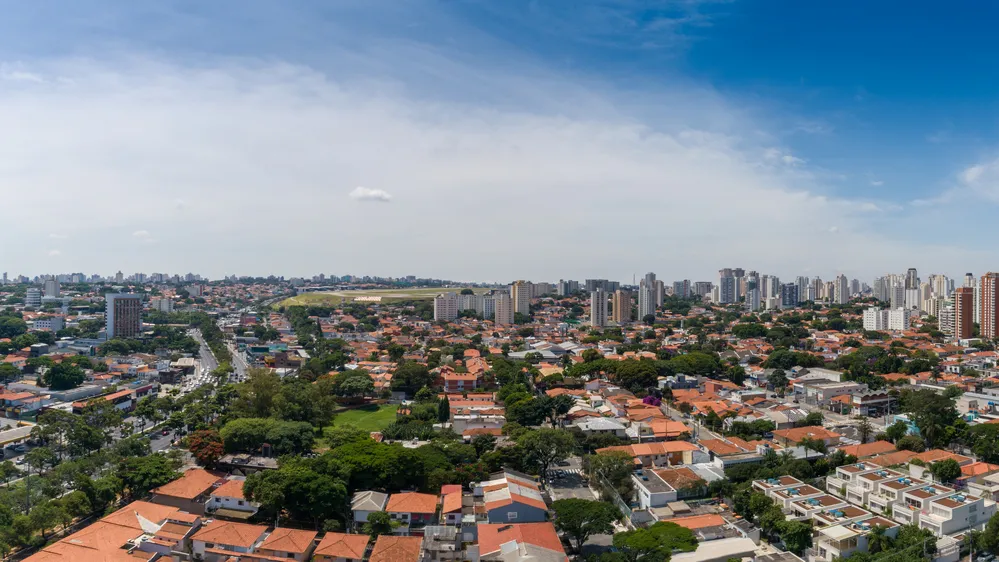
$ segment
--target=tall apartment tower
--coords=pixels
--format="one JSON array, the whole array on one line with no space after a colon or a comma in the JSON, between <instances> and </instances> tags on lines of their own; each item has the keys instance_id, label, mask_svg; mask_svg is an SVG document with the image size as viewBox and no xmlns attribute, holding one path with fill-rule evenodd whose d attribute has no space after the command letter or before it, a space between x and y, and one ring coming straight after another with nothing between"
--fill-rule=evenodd
<instances>
[{"instance_id":1,"label":"tall apartment tower","mask_svg":"<svg viewBox=\"0 0 999 562\"><path fill-rule=\"evenodd\" d=\"M728 267L719 271L718 304L729 304L737 302L737 282L734 271Z\"/></svg>"},{"instance_id":2,"label":"tall apartment tower","mask_svg":"<svg viewBox=\"0 0 999 562\"><path fill-rule=\"evenodd\" d=\"M673 284L673 294L678 297L683 298L690 298L691 294L691 284L690 280L674 281Z\"/></svg>"},{"instance_id":3,"label":"tall apartment tower","mask_svg":"<svg viewBox=\"0 0 999 562\"><path fill-rule=\"evenodd\" d=\"M513 301L509 295L503 292L499 292L494 295L494 324L498 326L504 326L513 324L514 320L514 314Z\"/></svg>"},{"instance_id":4,"label":"tall apartment tower","mask_svg":"<svg viewBox=\"0 0 999 562\"><path fill-rule=\"evenodd\" d=\"M510 295L513 302L513 307L514 313L520 313L524 315L529 315L530 311L531 291L531 283L519 280L511 285L510 290Z\"/></svg>"},{"instance_id":5,"label":"tall apartment tower","mask_svg":"<svg viewBox=\"0 0 999 562\"><path fill-rule=\"evenodd\" d=\"M601 288L591 292L590 304L591 312L591 326L596 327L603 327L607 325L608 317L608 306L607 293Z\"/></svg>"},{"instance_id":6,"label":"tall apartment tower","mask_svg":"<svg viewBox=\"0 0 999 562\"><path fill-rule=\"evenodd\" d=\"M962 287L956 290L954 296L954 330L953 337L956 339L967 339L972 337L974 303L974 291L972 288Z\"/></svg>"},{"instance_id":7,"label":"tall apartment tower","mask_svg":"<svg viewBox=\"0 0 999 562\"><path fill-rule=\"evenodd\" d=\"M141 295L135 294L106 294L106 330L108 339L117 338L130 338L141 334L141 325L142 303Z\"/></svg>"},{"instance_id":8,"label":"tall apartment tower","mask_svg":"<svg viewBox=\"0 0 999 562\"><path fill-rule=\"evenodd\" d=\"M646 274L639 283L638 298L638 318L642 319L649 315L654 315L659 305L658 298L657 282L655 274L650 272Z\"/></svg>"},{"instance_id":9,"label":"tall apartment tower","mask_svg":"<svg viewBox=\"0 0 999 562\"><path fill-rule=\"evenodd\" d=\"M849 280L845 275L841 274L835 279L834 292L834 302L838 304L844 304L848 303L850 298L849 287Z\"/></svg>"},{"instance_id":10,"label":"tall apartment tower","mask_svg":"<svg viewBox=\"0 0 999 562\"><path fill-rule=\"evenodd\" d=\"M452 321L457 319L459 311L459 299L457 294L452 292L438 294L434 299L434 321Z\"/></svg>"},{"instance_id":11,"label":"tall apartment tower","mask_svg":"<svg viewBox=\"0 0 999 562\"><path fill-rule=\"evenodd\" d=\"M982 276L980 284L980 313L981 317L980 322L980 333L983 338L989 339L996 338L999 333L999 273L989 272Z\"/></svg>"},{"instance_id":12,"label":"tall apartment tower","mask_svg":"<svg viewBox=\"0 0 999 562\"><path fill-rule=\"evenodd\" d=\"M619 325L626 324L632 321L632 298L631 291L619 290L615 291L612 297L612 320Z\"/></svg>"},{"instance_id":13,"label":"tall apartment tower","mask_svg":"<svg viewBox=\"0 0 999 562\"><path fill-rule=\"evenodd\" d=\"M905 278L905 289L914 289L918 288L919 280L916 268L908 268Z\"/></svg>"}]
</instances>

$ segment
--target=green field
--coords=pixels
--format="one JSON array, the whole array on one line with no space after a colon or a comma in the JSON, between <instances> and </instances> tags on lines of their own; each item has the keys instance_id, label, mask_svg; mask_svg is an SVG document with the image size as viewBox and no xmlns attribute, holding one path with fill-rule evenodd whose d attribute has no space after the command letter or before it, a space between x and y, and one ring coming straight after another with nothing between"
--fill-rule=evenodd
<instances>
[{"instance_id":1,"label":"green field","mask_svg":"<svg viewBox=\"0 0 999 562\"><path fill-rule=\"evenodd\" d=\"M373 299L366 302L377 303L389 303L407 300L429 300L443 292L460 292L462 288L415 288L413 289L379 289L305 293L286 299L275 304L275 308L283 306L285 307L298 305L303 306L333 306L352 301L363 296L362 303L366 298L376 297L377 301ZM478 293L484 293L488 289L473 289Z\"/></svg>"},{"instance_id":2,"label":"green field","mask_svg":"<svg viewBox=\"0 0 999 562\"><path fill-rule=\"evenodd\" d=\"M382 405L370 405L359 408L349 410L337 414L334 420L334 426L346 425L348 424L353 425L362 430L370 432L373 431L379 431L387 426L396 419L396 412L398 405L394 404L384 404Z\"/></svg>"}]
</instances>

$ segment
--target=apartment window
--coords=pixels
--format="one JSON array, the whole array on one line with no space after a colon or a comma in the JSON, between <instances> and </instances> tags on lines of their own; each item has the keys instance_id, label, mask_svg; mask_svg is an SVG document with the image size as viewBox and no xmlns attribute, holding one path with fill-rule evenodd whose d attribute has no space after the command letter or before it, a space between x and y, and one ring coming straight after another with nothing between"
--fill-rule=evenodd
<instances>
[{"instance_id":1,"label":"apartment window","mask_svg":"<svg viewBox=\"0 0 999 562\"><path fill-rule=\"evenodd\" d=\"M973 504L969 507L969 511L972 513L978 512L977 511L978 506L977 504Z\"/></svg>"},{"instance_id":2,"label":"apartment window","mask_svg":"<svg viewBox=\"0 0 999 562\"><path fill-rule=\"evenodd\" d=\"M244 501L242 500L238 500L238 504L239 506L243 506L244 505Z\"/></svg>"},{"instance_id":3,"label":"apartment window","mask_svg":"<svg viewBox=\"0 0 999 562\"><path fill-rule=\"evenodd\" d=\"M206 543L205 546L207 548L214 548L215 546L215 544L213 543Z\"/></svg>"},{"instance_id":4,"label":"apartment window","mask_svg":"<svg viewBox=\"0 0 999 562\"><path fill-rule=\"evenodd\" d=\"M515 512L508 512L507 517L508 515L508 521L511 520L516 520L517 518L517 513Z\"/></svg>"}]
</instances>

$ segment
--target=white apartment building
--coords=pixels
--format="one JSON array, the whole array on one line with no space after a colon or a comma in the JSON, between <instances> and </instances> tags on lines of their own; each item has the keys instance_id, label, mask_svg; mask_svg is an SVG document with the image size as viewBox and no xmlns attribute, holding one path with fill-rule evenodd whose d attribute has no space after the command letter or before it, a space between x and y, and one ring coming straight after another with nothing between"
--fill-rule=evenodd
<instances>
[{"instance_id":1,"label":"white apartment building","mask_svg":"<svg viewBox=\"0 0 999 562\"><path fill-rule=\"evenodd\" d=\"M590 306L591 312L591 326L596 327L603 327L607 325L608 319L608 301L606 292L600 288L591 292Z\"/></svg>"},{"instance_id":2,"label":"white apartment building","mask_svg":"<svg viewBox=\"0 0 999 562\"><path fill-rule=\"evenodd\" d=\"M149 300L150 307L152 310L156 310L165 313L170 313L174 312L174 307L175 305L173 300L168 298L154 298Z\"/></svg>"},{"instance_id":3,"label":"white apartment building","mask_svg":"<svg viewBox=\"0 0 999 562\"><path fill-rule=\"evenodd\" d=\"M937 536L949 535L971 529L982 528L996 511L996 505L994 501L974 497L964 493L955 493L946 497L930 500L928 508L922 512L919 521L919 527L932 531Z\"/></svg>"},{"instance_id":4,"label":"white apartment building","mask_svg":"<svg viewBox=\"0 0 999 562\"><path fill-rule=\"evenodd\" d=\"M893 331L901 331L908 330L911 324L912 315L912 311L906 308L888 309L882 309L878 307L872 307L865 310L863 314L863 326L865 330L874 331L888 330Z\"/></svg>"},{"instance_id":5,"label":"white apartment building","mask_svg":"<svg viewBox=\"0 0 999 562\"><path fill-rule=\"evenodd\" d=\"M893 539L897 536L900 526L895 522L885 518L876 516L872 516L862 519L825 527L818 529L813 538L814 546L807 551L808 559L812 562L820 561L829 562L838 558L846 558L857 552L863 553L868 551L869 543L869 535L874 527L884 528L887 536Z\"/></svg>"},{"instance_id":6,"label":"white apartment building","mask_svg":"<svg viewBox=\"0 0 999 562\"><path fill-rule=\"evenodd\" d=\"M453 292L438 294L434 299L434 321L452 321L457 319L459 310L459 302L458 295Z\"/></svg>"},{"instance_id":7,"label":"white apartment building","mask_svg":"<svg viewBox=\"0 0 999 562\"><path fill-rule=\"evenodd\" d=\"M25 302L25 306L37 307L41 305L41 291L37 288L28 288L26 293Z\"/></svg>"},{"instance_id":8,"label":"white apartment building","mask_svg":"<svg viewBox=\"0 0 999 562\"><path fill-rule=\"evenodd\" d=\"M513 324L514 320L514 311L512 298L507 293L496 293L493 298L494 304L494 323L498 326L504 326Z\"/></svg>"},{"instance_id":9,"label":"white apartment building","mask_svg":"<svg viewBox=\"0 0 999 562\"><path fill-rule=\"evenodd\" d=\"M513 309L514 313L520 313L526 316L530 314L531 288L533 284L520 280L513 283L510 287L510 295L513 302Z\"/></svg>"}]
</instances>

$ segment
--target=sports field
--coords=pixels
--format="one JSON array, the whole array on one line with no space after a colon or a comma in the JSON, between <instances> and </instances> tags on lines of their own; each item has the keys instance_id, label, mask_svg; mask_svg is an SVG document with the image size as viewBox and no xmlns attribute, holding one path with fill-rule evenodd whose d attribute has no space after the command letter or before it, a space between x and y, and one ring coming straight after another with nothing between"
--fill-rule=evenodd
<instances>
[{"instance_id":1,"label":"sports field","mask_svg":"<svg viewBox=\"0 0 999 562\"><path fill-rule=\"evenodd\" d=\"M304 306L314 305L321 306L333 306L354 301L374 303L388 303L409 300L429 300L443 292L460 292L463 288L415 288L413 289L383 289L361 290L304 293L276 303L274 307L299 305ZM487 289L472 289L479 293L485 293Z\"/></svg>"},{"instance_id":2,"label":"sports field","mask_svg":"<svg viewBox=\"0 0 999 562\"><path fill-rule=\"evenodd\" d=\"M383 404L381 405L371 405L345 411L337 414L332 425L337 426L351 424L364 431L379 431L387 426L396 419L397 404Z\"/></svg>"}]
</instances>

